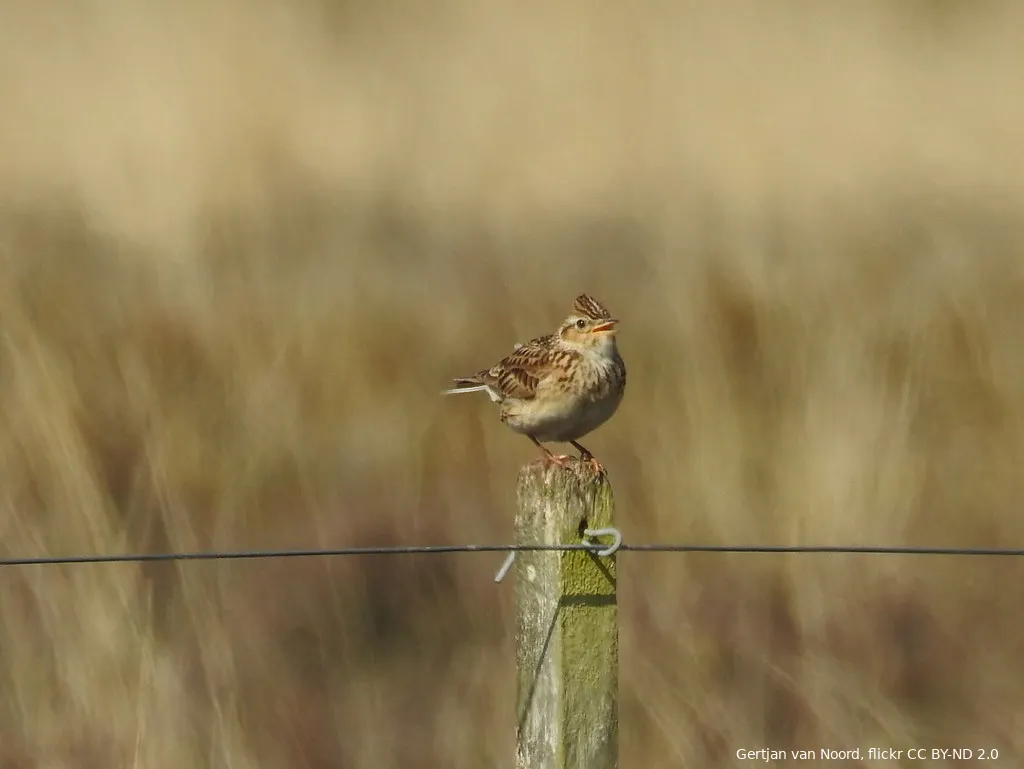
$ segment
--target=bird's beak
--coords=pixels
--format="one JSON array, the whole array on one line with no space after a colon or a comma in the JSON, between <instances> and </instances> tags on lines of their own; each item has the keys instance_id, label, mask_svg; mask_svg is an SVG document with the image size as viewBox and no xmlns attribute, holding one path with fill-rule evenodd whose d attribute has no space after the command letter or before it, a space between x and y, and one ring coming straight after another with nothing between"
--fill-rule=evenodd
<instances>
[{"instance_id":1,"label":"bird's beak","mask_svg":"<svg viewBox=\"0 0 1024 769\"><path fill-rule=\"evenodd\" d=\"M615 319L610 319L592 329L593 333L608 332L612 332L617 331L616 326L619 320Z\"/></svg>"}]
</instances>

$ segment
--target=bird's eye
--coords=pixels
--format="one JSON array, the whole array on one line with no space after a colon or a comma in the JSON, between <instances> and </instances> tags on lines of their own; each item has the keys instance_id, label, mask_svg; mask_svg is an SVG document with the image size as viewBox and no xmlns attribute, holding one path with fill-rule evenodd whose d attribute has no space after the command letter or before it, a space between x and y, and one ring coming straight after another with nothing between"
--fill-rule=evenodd
<instances>
[{"instance_id":1,"label":"bird's eye","mask_svg":"<svg viewBox=\"0 0 1024 769\"><path fill-rule=\"evenodd\" d=\"M583 319L578 319L575 325L579 329L584 329L586 325L586 321Z\"/></svg>"}]
</instances>

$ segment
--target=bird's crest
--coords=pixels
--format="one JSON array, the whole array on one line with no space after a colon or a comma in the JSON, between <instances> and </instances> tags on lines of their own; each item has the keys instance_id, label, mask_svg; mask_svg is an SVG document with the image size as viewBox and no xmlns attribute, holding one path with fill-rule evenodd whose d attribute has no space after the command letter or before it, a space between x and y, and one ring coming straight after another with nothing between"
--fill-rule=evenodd
<instances>
[{"instance_id":1,"label":"bird's crest","mask_svg":"<svg viewBox=\"0 0 1024 769\"><path fill-rule=\"evenodd\" d=\"M595 320L603 320L611 318L611 313L598 301L589 295L583 294L575 298L574 309L579 315Z\"/></svg>"}]
</instances>

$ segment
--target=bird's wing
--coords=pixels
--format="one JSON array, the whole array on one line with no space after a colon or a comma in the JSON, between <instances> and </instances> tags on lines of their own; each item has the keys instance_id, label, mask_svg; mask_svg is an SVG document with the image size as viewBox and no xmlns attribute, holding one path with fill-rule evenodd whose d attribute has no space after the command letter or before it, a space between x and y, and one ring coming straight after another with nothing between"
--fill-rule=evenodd
<instances>
[{"instance_id":1,"label":"bird's wing","mask_svg":"<svg viewBox=\"0 0 1024 769\"><path fill-rule=\"evenodd\" d=\"M554 359L556 337L552 335L537 338L523 344L517 344L513 352L489 369L478 372L476 378L498 391L502 396L525 400L529 400L535 397L538 385L550 372Z\"/></svg>"}]
</instances>

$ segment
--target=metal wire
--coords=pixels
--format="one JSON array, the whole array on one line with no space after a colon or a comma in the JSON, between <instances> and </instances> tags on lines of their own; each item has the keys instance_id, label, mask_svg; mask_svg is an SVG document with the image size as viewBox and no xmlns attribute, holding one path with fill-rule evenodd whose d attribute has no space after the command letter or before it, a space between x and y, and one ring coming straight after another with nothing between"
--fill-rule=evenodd
<instances>
[{"instance_id":1,"label":"metal wire","mask_svg":"<svg viewBox=\"0 0 1024 769\"><path fill-rule=\"evenodd\" d=\"M746 545L732 546L671 544L637 545L623 544L620 549L641 552L705 552L728 553L826 553L849 554L910 555L981 556L1024 556L1024 548L960 548L944 547L884 546L800 546Z\"/></svg>"},{"instance_id":2,"label":"metal wire","mask_svg":"<svg viewBox=\"0 0 1024 769\"><path fill-rule=\"evenodd\" d=\"M344 548L219 551L164 553L110 554L25 557L0 557L0 566L19 566L79 564L235 560L282 558L436 554L482 552L590 551L596 553L608 550L607 546L597 543L543 545L485 544L350 547ZM867 546L765 545L624 544L617 551L679 553L806 553L964 556L1024 556L1024 549L996 548L904 547Z\"/></svg>"}]
</instances>

